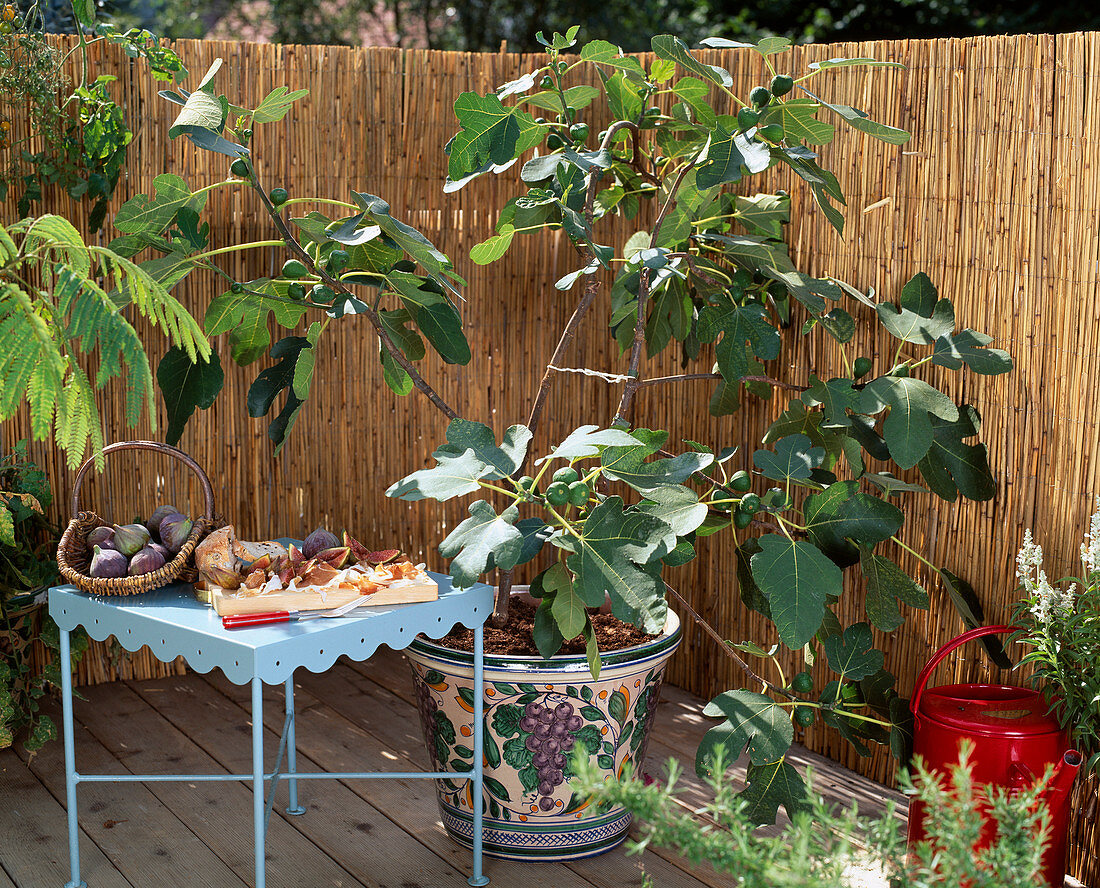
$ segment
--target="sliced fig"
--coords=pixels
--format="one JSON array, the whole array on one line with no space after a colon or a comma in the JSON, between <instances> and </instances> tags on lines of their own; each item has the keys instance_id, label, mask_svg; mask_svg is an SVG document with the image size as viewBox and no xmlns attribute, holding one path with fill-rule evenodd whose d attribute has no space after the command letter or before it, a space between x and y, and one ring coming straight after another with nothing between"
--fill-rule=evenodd
<instances>
[{"instance_id":1,"label":"sliced fig","mask_svg":"<svg viewBox=\"0 0 1100 888\"><path fill-rule=\"evenodd\" d=\"M301 549L292 543L288 548L288 558L291 566L296 567L305 561L305 557Z\"/></svg>"},{"instance_id":2,"label":"sliced fig","mask_svg":"<svg viewBox=\"0 0 1100 888\"><path fill-rule=\"evenodd\" d=\"M340 569L346 566L350 562L351 556L351 550L347 547L335 547L323 550L317 554L317 559L326 563L336 569Z\"/></svg>"},{"instance_id":3,"label":"sliced fig","mask_svg":"<svg viewBox=\"0 0 1100 888\"><path fill-rule=\"evenodd\" d=\"M394 560L402 553L397 549L387 549L368 553L364 560L373 565L382 565Z\"/></svg>"},{"instance_id":4,"label":"sliced fig","mask_svg":"<svg viewBox=\"0 0 1100 888\"><path fill-rule=\"evenodd\" d=\"M272 566L273 560L270 554L264 554L251 563L250 567L250 571L265 571Z\"/></svg>"},{"instance_id":5,"label":"sliced fig","mask_svg":"<svg viewBox=\"0 0 1100 888\"><path fill-rule=\"evenodd\" d=\"M351 557L355 563L362 563L367 561L369 555L371 554L369 549L357 540L349 535L346 529L343 534L343 545L351 550Z\"/></svg>"}]
</instances>

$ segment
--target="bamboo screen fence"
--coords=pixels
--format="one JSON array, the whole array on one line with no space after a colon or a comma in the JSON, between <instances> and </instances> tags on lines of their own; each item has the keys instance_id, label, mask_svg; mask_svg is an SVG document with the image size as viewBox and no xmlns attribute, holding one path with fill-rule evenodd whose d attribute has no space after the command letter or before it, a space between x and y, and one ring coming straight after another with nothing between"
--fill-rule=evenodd
<instances>
[{"instance_id":1,"label":"bamboo screen fence","mask_svg":"<svg viewBox=\"0 0 1100 888\"><path fill-rule=\"evenodd\" d=\"M908 71L841 70L819 85L823 93L914 133L900 150L845 131L822 154L848 194L846 238L836 238L796 178L777 173L754 187L790 190L796 211L788 236L800 267L893 297L907 278L922 268L955 304L960 324L988 332L1016 358L1016 371L1004 377L949 376L949 391L979 408L998 486L992 502L947 504L917 497L907 515L907 544L970 580L983 598L989 622L1006 620L1015 598L1014 555L1025 528L1032 527L1049 554L1051 576L1069 574L1100 480L1096 409L1100 399L1100 241L1100 33L796 47L789 68L799 72L815 58L866 56L901 61ZM216 56L226 59L218 84L234 102L250 106L278 84L312 91L285 123L260 127L255 146L267 188L281 183L292 195L346 198L351 189L377 193L445 250L470 282L462 308L474 355L467 368L427 362L426 374L462 413L498 429L523 420L556 336L572 309L573 297L554 290L553 281L576 264L567 243L554 236L518 239L503 262L481 269L466 258L515 188L515 172L478 180L453 196L442 193L445 142L455 130L451 103L462 90L486 90L532 69L537 61L518 55L182 42L176 47L196 80ZM221 511L247 537L305 534L317 524L350 528L365 541L401 545L439 566L433 547L464 513L462 505L404 504L381 496L387 484L425 463L445 424L422 398L395 399L383 386L375 341L364 321L336 323L326 338L310 400L281 458L272 459L264 421L246 418L247 387L265 361L244 370L231 365L224 340L216 343L227 370L225 390L215 407L193 417L181 443L213 477ZM167 139L173 111L143 66L105 49L95 71L114 73L136 135L120 199L150 190L154 175L173 171L197 188L225 177L225 159ZM786 398L748 404L738 415L716 421L708 416L709 382L690 382L641 390L637 424L671 429L672 436L751 449ZM721 632L732 639L768 640L763 621L740 605L728 543L703 540L698 560L668 577ZM929 588L933 603L883 642L903 694L935 648L964 629L944 591L913 558L891 553ZM90 501L107 514L127 517L188 495L184 473L126 454L111 460ZM558 378L539 444L551 444L579 423L610 421L619 390L601 381L565 373ZM689 625L669 679L703 695L740 683L741 675L711 642ZM213 246L272 237L256 201L242 188L216 190L207 209ZM617 373L625 366L606 333L606 303L587 322L567 363ZM1096 785L1078 790L1075 865L1078 876L1098 880ZM810 729L806 744L882 781L892 780L893 764L883 749L862 760L833 733ZM772 374L801 382L836 365L837 355L814 337ZM940 681L977 679L992 673L979 650L962 650L940 669ZM709 53L746 88L767 79L755 53ZM191 276L180 290L196 315L223 289L213 277ZM240 279L276 270L284 257L272 250L223 266ZM150 434L125 428L120 400L103 397L108 440ZM54 448L36 446L65 504L71 474ZM856 338L867 355L892 347L864 317ZM27 435L28 424L22 417L2 429L5 445ZM114 674L101 655L85 668L90 681ZM861 591L854 587L840 606L861 620ZM60 199L45 207L77 219L85 210ZM650 377L678 372L672 358L644 368ZM648 222L618 225L621 239ZM150 334L150 353L158 360L164 346Z\"/></svg>"}]
</instances>

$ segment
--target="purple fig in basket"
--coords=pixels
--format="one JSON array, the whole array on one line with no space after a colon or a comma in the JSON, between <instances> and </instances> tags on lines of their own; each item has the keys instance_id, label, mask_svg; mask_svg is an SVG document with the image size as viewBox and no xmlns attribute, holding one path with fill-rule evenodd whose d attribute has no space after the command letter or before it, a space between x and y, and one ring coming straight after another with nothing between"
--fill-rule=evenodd
<instances>
[{"instance_id":1,"label":"purple fig in basket","mask_svg":"<svg viewBox=\"0 0 1100 888\"><path fill-rule=\"evenodd\" d=\"M165 563L167 563L172 560L174 556L166 547L159 543L152 541L145 547L159 554L163 558Z\"/></svg>"},{"instance_id":2,"label":"purple fig in basket","mask_svg":"<svg viewBox=\"0 0 1100 888\"><path fill-rule=\"evenodd\" d=\"M162 505L157 507L146 522L146 526L154 537L159 537L159 526L163 519L174 514L180 514L178 510L173 506L169 505Z\"/></svg>"},{"instance_id":3,"label":"purple fig in basket","mask_svg":"<svg viewBox=\"0 0 1100 888\"><path fill-rule=\"evenodd\" d=\"M134 555L150 541L150 534L147 528L141 524L130 524L126 525L113 525L115 548L124 555L130 557Z\"/></svg>"},{"instance_id":4,"label":"purple fig in basket","mask_svg":"<svg viewBox=\"0 0 1100 888\"><path fill-rule=\"evenodd\" d=\"M109 526L100 526L92 530L88 535L86 541L87 548L91 550L98 546L104 549L116 549L114 541L114 532Z\"/></svg>"},{"instance_id":5,"label":"purple fig in basket","mask_svg":"<svg viewBox=\"0 0 1100 888\"><path fill-rule=\"evenodd\" d=\"M340 546L340 540L332 533L324 528L318 527L308 536L304 542L302 551L305 558L308 559L312 558L322 551L328 549Z\"/></svg>"},{"instance_id":6,"label":"purple fig in basket","mask_svg":"<svg viewBox=\"0 0 1100 888\"><path fill-rule=\"evenodd\" d=\"M126 577L128 568L128 560L125 555L118 551L95 546L93 550L93 555L89 572L90 576L97 578L111 578Z\"/></svg>"},{"instance_id":7,"label":"purple fig in basket","mask_svg":"<svg viewBox=\"0 0 1100 888\"><path fill-rule=\"evenodd\" d=\"M178 553L186 541L192 530L193 525L191 520L185 516L179 515L175 515L165 518L160 525L160 534L163 545L172 553Z\"/></svg>"},{"instance_id":8,"label":"purple fig in basket","mask_svg":"<svg viewBox=\"0 0 1100 888\"><path fill-rule=\"evenodd\" d=\"M129 567L129 575L134 576L151 573L163 567L165 563L164 557L150 547L145 547L135 554L131 560Z\"/></svg>"}]
</instances>

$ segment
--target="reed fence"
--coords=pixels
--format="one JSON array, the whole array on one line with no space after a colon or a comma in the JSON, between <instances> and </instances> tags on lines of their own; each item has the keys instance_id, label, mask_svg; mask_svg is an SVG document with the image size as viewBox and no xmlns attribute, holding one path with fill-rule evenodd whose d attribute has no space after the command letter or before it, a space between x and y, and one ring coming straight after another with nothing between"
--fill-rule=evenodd
<instances>
[{"instance_id":1,"label":"reed fence","mask_svg":"<svg viewBox=\"0 0 1100 888\"><path fill-rule=\"evenodd\" d=\"M845 131L821 153L848 195L846 237L834 235L798 180L779 172L757 187L788 189L795 198L789 239L799 267L893 296L914 272L923 269L955 304L960 324L988 332L1016 358L1016 371L1005 377L947 376L948 391L979 408L997 484L996 498L984 504L914 499L903 535L909 546L972 581L992 622L1008 619L1015 599L1014 556L1025 528L1033 528L1050 557L1050 575L1071 573L1081 535L1100 488L1096 406L1100 401L1100 237L1100 33L799 46L781 63L798 72L810 61L837 56L871 56L905 63L907 71L840 70L820 89L914 135L900 150ZM425 374L462 414L502 428L525 417L545 362L574 301L552 286L576 261L561 237L519 238L505 259L486 269L472 265L467 251L489 233L498 209L514 191L515 174L484 177L452 196L443 193L444 144L454 131L453 100L462 90L486 90L532 69L531 56L182 41L175 46L196 80L215 57L226 59L218 84L236 103L249 106L279 84L312 91L285 123L258 128L255 150L266 185L284 185L292 196L347 197L351 189L378 194L449 253L470 283L462 309L474 356L466 368L427 361ZM224 340L215 343L227 370L225 389L216 406L193 417L181 443L216 480L219 510L247 537L305 534L318 524L349 528L368 543L399 545L439 566L433 547L463 514L461 504L401 503L382 497L387 484L425 463L445 424L425 400L394 398L382 383L376 343L364 321L351 318L326 334L311 397L281 457L273 460L264 421L247 418L244 394L260 366L235 368ZM195 188L224 178L228 160L167 138L173 111L144 67L109 48L96 52L96 71L115 74L136 135L120 200L150 190L155 174L177 172ZM787 399L748 403L736 416L715 420L708 415L706 381L641 389L635 411L638 424L672 429L672 442L686 438L751 450ZM726 637L767 642L771 630L737 598L734 558L724 536L701 541L699 559L668 577ZM927 586L933 602L882 643L904 694L934 649L964 628L945 592L918 561L897 550L891 554ZM182 473L141 456L111 459L91 499L102 515L144 514L163 499L200 501ZM618 388L590 378L561 374L538 443L550 444L581 422L609 422ZM741 675L709 640L689 625L669 680L704 695L741 683ZM215 191L208 212L213 246L271 237L260 205L243 189ZM1079 787L1073 839L1075 873L1091 885L1100 882L1096 781ZM607 309L595 312L577 340L568 364L620 373L624 363L606 333ZM811 728L804 733L807 745L886 783L895 767L885 749L861 759L835 733ZM836 364L829 344L808 338L774 374L799 382ZM996 674L978 649L966 649L940 669L940 681L975 680ZM755 53L707 53L747 87L768 80ZM270 251L228 261L224 268L239 279L275 271L284 257ZM180 288L181 299L199 315L223 285L194 273ZM125 429L121 400L106 393L102 403L108 440L150 434ZM64 504L71 475L55 448L36 446ZM894 347L863 317L856 337L867 355ZM83 670L90 681L109 677L111 661L102 647ZM853 620L862 619L862 593L855 582L838 607ZM82 221L85 209L53 197L45 207ZM5 446L29 434L23 416L2 429ZM678 372L671 356L644 368L652 376ZM648 223L645 216L617 230L622 239ZM158 335L147 339L154 361L164 350Z\"/></svg>"}]
</instances>

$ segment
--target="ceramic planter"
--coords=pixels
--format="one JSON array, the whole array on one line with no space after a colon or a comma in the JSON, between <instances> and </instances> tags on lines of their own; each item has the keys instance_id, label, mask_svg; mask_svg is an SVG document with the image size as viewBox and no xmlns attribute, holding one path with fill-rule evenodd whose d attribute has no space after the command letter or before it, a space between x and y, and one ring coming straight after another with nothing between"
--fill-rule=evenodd
<instances>
[{"instance_id":1,"label":"ceramic planter","mask_svg":"<svg viewBox=\"0 0 1100 888\"><path fill-rule=\"evenodd\" d=\"M577 746L582 746L598 767L609 776L619 776L627 763L640 772L666 664L682 638L678 618L671 612L663 635L643 644L604 655L599 681L593 681L584 656L556 656L549 661L515 656L485 656L484 853L494 857L525 860L569 860L598 854L621 843L630 824L631 814L620 807L594 812L570 788L571 761ZM412 664L419 712L433 769L472 771L473 656L420 638L405 650ZM438 780L437 786L442 822L453 839L468 846L472 844L472 801L469 783Z\"/></svg>"}]
</instances>

